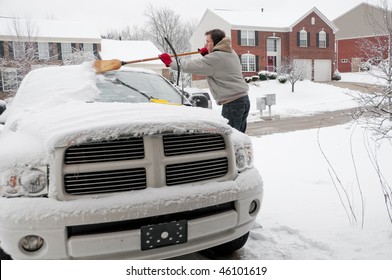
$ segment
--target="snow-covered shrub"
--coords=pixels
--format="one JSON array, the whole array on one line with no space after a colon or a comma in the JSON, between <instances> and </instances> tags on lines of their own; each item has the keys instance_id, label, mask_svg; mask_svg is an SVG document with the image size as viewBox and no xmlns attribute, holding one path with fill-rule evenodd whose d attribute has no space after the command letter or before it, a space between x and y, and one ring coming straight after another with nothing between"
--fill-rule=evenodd
<instances>
[{"instance_id":1,"label":"snow-covered shrub","mask_svg":"<svg viewBox=\"0 0 392 280\"><path fill-rule=\"evenodd\" d=\"M251 77L252 81L254 81L254 82L259 80L259 76L256 75Z\"/></svg>"},{"instance_id":2,"label":"snow-covered shrub","mask_svg":"<svg viewBox=\"0 0 392 280\"><path fill-rule=\"evenodd\" d=\"M246 83L250 83L252 81L252 77L246 77L244 78Z\"/></svg>"},{"instance_id":3,"label":"snow-covered shrub","mask_svg":"<svg viewBox=\"0 0 392 280\"><path fill-rule=\"evenodd\" d=\"M261 71L259 72L258 73L259 79L263 81L267 80L268 78L268 71Z\"/></svg>"},{"instance_id":4,"label":"snow-covered shrub","mask_svg":"<svg viewBox=\"0 0 392 280\"><path fill-rule=\"evenodd\" d=\"M268 74L268 78L272 80L273 80L277 79L277 75L278 76L276 72L269 72Z\"/></svg>"},{"instance_id":5,"label":"snow-covered shrub","mask_svg":"<svg viewBox=\"0 0 392 280\"><path fill-rule=\"evenodd\" d=\"M287 81L287 77L285 75L281 75L277 77L278 81L283 84Z\"/></svg>"},{"instance_id":6,"label":"snow-covered shrub","mask_svg":"<svg viewBox=\"0 0 392 280\"><path fill-rule=\"evenodd\" d=\"M341 80L341 76L339 71L337 70L333 73L332 80L338 81Z\"/></svg>"}]
</instances>

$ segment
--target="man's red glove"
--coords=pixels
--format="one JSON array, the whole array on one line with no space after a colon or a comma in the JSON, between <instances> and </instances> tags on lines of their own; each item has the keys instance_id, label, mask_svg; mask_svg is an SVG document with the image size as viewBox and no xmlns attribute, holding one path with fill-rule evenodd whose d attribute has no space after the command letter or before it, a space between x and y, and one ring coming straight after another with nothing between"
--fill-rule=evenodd
<instances>
[{"instance_id":1,"label":"man's red glove","mask_svg":"<svg viewBox=\"0 0 392 280\"><path fill-rule=\"evenodd\" d=\"M172 62L172 60L169 54L165 53L163 53L157 56L161 59L161 61L167 66L165 67L169 67L169 66Z\"/></svg>"},{"instance_id":2,"label":"man's red glove","mask_svg":"<svg viewBox=\"0 0 392 280\"><path fill-rule=\"evenodd\" d=\"M198 49L198 50L202 56L204 56L208 54L209 53L207 48L205 47L201 48Z\"/></svg>"}]
</instances>

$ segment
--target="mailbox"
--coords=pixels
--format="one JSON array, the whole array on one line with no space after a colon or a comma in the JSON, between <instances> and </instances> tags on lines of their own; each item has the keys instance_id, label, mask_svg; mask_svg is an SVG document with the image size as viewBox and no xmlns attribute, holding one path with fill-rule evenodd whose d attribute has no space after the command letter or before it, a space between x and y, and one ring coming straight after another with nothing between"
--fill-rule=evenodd
<instances>
[{"instance_id":1,"label":"mailbox","mask_svg":"<svg viewBox=\"0 0 392 280\"><path fill-rule=\"evenodd\" d=\"M256 100L257 110L260 110L261 111L266 109L266 97L257 97Z\"/></svg>"},{"instance_id":2,"label":"mailbox","mask_svg":"<svg viewBox=\"0 0 392 280\"><path fill-rule=\"evenodd\" d=\"M276 94L266 94L266 105L270 106L272 105L276 105Z\"/></svg>"}]
</instances>

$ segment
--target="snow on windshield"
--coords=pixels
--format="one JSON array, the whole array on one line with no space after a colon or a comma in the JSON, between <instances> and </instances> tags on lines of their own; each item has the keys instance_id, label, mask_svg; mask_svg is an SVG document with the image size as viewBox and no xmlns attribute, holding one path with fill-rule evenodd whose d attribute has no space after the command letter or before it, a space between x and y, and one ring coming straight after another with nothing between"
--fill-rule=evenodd
<instances>
[{"instance_id":1,"label":"snow on windshield","mask_svg":"<svg viewBox=\"0 0 392 280\"><path fill-rule=\"evenodd\" d=\"M65 103L73 100L86 102L94 100L100 94L95 84L95 74L91 62L87 62L80 65L41 68L30 72L23 81L13 102L12 107L18 108L23 107L32 107L39 106L50 107Z\"/></svg>"}]
</instances>

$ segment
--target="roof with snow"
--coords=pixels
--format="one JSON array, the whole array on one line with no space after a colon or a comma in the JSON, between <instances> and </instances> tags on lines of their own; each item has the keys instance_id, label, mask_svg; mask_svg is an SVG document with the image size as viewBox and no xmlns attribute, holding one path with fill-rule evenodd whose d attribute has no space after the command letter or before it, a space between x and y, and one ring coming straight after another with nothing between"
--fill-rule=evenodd
<instances>
[{"instance_id":1,"label":"roof with snow","mask_svg":"<svg viewBox=\"0 0 392 280\"><path fill-rule=\"evenodd\" d=\"M102 39L101 44L101 50L100 55L103 60L118 59L124 61L129 61L155 57L158 58L158 55L162 52L150 41L125 41L106 39ZM159 60L148 61L149 64L161 64L163 63Z\"/></svg>"},{"instance_id":2,"label":"roof with snow","mask_svg":"<svg viewBox=\"0 0 392 280\"><path fill-rule=\"evenodd\" d=\"M65 39L81 42L85 40L99 43L101 39L101 35L95 27L87 22L48 20L33 20L21 18L0 17L0 38L6 39L10 40L15 37L24 38L35 38L39 41L57 41L61 42Z\"/></svg>"},{"instance_id":3,"label":"roof with snow","mask_svg":"<svg viewBox=\"0 0 392 280\"><path fill-rule=\"evenodd\" d=\"M333 30L337 29L335 25L328 19L315 7L314 7L306 13L302 13L294 12L284 16L283 18L280 12L257 10L250 11L228 10L221 9L209 10L226 21L234 27L254 27L270 29L290 29L305 17L314 12L328 24Z\"/></svg>"}]
</instances>

